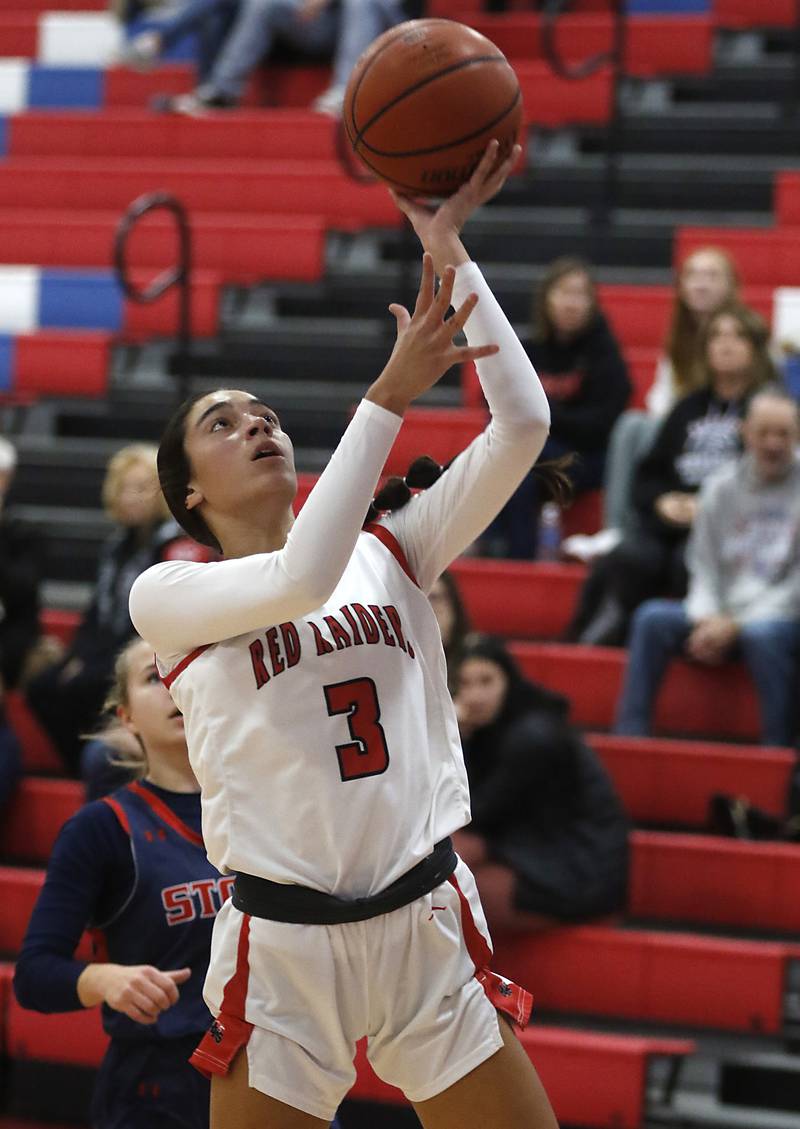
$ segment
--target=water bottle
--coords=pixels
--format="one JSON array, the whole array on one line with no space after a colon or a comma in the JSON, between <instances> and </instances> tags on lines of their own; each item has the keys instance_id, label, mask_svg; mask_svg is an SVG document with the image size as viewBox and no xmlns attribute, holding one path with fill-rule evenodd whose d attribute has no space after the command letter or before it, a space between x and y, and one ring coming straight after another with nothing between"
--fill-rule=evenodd
<instances>
[{"instance_id":1,"label":"water bottle","mask_svg":"<svg viewBox=\"0 0 800 1129\"><path fill-rule=\"evenodd\" d=\"M542 507L539 521L537 559L541 561L555 561L559 559L562 538L561 515L560 507L553 501L545 503Z\"/></svg>"}]
</instances>

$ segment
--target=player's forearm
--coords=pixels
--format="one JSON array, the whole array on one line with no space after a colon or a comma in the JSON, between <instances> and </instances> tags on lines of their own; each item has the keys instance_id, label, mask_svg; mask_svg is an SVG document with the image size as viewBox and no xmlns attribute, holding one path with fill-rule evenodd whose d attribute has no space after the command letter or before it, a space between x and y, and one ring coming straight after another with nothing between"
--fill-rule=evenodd
<instances>
[{"instance_id":1,"label":"player's forearm","mask_svg":"<svg viewBox=\"0 0 800 1129\"><path fill-rule=\"evenodd\" d=\"M520 341L476 264L471 262L461 265L457 272L453 297L454 305L459 305L470 291L477 293L480 299L464 330L470 346L493 341L499 345L499 352L478 362L476 366L483 391L496 425L503 430L520 431L527 428L534 443L543 446L550 423L550 411L546 396L535 370Z\"/></svg>"}]
</instances>

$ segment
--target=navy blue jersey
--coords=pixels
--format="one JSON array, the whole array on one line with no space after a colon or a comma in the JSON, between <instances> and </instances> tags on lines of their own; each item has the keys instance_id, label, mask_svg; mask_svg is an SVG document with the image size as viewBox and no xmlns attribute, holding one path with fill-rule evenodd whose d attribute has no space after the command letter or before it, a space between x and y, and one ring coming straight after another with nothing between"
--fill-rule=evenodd
<instances>
[{"instance_id":1,"label":"navy blue jersey","mask_svg":"<svg viewBox=\"0 0 800 1129\"><path fill-rule=\"evenodd\" d=\"M114 1038L175 1038L202 1031L208 1026L208 1012L201 996L206 971L214 917L232 889L232 877L223 878L207 860L201 836L184 822L152 790L136 782L102 800L111 807L129 838L135 878L127 900L109 919L91 923L98 958L121 964L149 963L164 971L187 967L192 969L192 977L180 987L179 1002L160 1014L154 1028L137 1023L121 1013L103 1006L103 1025Z\"/></svg>"}]
</instances>

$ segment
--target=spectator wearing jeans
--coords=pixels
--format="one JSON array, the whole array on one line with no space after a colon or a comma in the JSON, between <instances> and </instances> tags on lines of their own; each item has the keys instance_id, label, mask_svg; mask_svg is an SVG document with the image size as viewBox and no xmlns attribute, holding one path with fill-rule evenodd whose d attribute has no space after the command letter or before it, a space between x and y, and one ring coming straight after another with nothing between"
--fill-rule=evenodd
<instances>
[{"instance_id":1,"label":"spectator wearing jeans","mask_svg":"<svg viewBox=\"0 0 800 1129\"><path fill-rule=\"evenodd\" d=\"M120 18L127 24L130 38L122 50L121 61L139 70L148 70L168 51L185 37L191 35L195 37L197 78L200 84L208 80L221 47L237 15L240 0L186 0L177 4L157 3L145 5L118 4Z\"/></svg>"},{"instance_id":2,"label":"spectator wearing jeans","mask_svg":"<svg viewBox=\"0 0 800 1129\"><path fill-rule=\"evenodd\" d=\"M761 706L761 739L764 744L787 745L794 743L798 652L800 648L800 467L795 450L800 439L800 419L796 402L778 386L768 386L752 397L742 428L745 450L742 458L718 471L704 487L689 544L690 587L685 601L651 600L641 606L633 619L627 673L617 715L616 732L629 735L648 734L654 701L669 660L682 651L699 664L719 665L738 653L750 670Z\"/></svg>"},{"instance_id":3,"label":"spectator wearing jeans","mask_svg":"<svg viewBox=\"0 0 800 1129\"><path fill-rule=\"evenodd\" d=\"M745 307L732 304L715 314L707 325L704 350L707 387L681 398L662 423L651 450L639 467L633 491L638 524L613 551L595 561L585 584L568 635L572 640L595 645L624 645L632 612L645 600L657 596L684 597L686 590L685 550L696 507L696 494L706 479L724 463L740 455L740 421L748 396L777 375L768 351L768 329L761 316Z\"/></svg>"},{"instance_id":4,"label":"spectator wearing jeans","mask_svg":"<svg viewBox=\"0 0 800 1129\"><path fill-rule=\"evenodd\" d=\"M313 57L333 57L332 85L313 103L316 110L340 116L347 80L358 57L377 36L405 18L401 0L240 0L238 14L221 48L209 75L191 94L179 96L172 100L171 108L178 112L193 114L211 108L231 108L240 103L249 76L271 49L276 38Z\"/></svg>"}]
</instances>

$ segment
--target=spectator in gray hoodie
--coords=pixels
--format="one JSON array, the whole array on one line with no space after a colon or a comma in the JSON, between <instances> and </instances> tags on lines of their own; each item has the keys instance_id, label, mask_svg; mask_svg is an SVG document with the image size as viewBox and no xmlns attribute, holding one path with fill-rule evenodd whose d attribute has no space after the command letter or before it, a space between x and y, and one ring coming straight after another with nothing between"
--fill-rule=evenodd
<instances>
[{"instance_id":1,"label":"spectator in gray hoodie","mask_svg":"<svg viewBox=\"0 0 800 1129\"><path fill-rule=\"evenodd\" d=\"M651 600L641 605L633 618L627 673L618 709L616 733L641 736L649 732L654 701L670 657L683 652L696 662L715 666L736 655L742 658L750 670L760 703L762 744L791 745L794 737L797 659L800 648L800 463L796 457L800 435L800 412L797 404L780 386L768 386L756 393L750 401L742 427L745 454L722 468L704 485L688 548L689 586L685 601Z\"/></svg>"}]
</instances>

